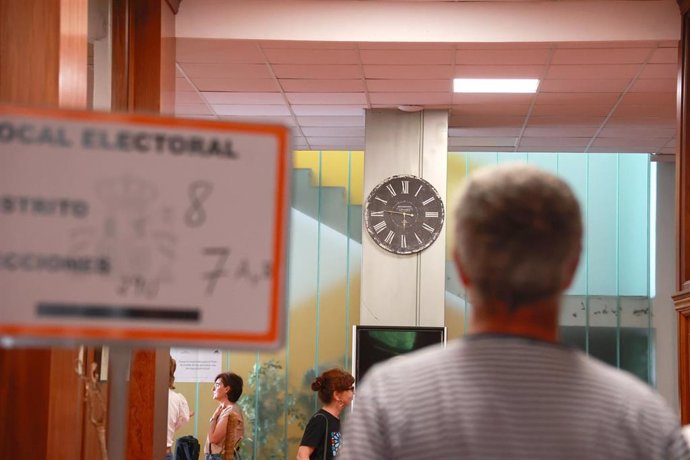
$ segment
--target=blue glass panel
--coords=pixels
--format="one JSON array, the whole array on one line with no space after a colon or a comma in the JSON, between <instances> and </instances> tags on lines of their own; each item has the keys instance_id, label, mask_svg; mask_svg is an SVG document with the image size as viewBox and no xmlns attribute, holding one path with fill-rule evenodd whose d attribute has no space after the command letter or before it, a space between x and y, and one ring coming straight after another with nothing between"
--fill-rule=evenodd
<instances>
[{"instance_id":1,"label":"blue glass panel","mask_svg":"<svg viewBox=\"0 0 690 460\"><path fill-rule=\"evenodd\" d=\"M649 186L648 173L649 161L647 155L623 154L619 156L619 188L618 192L619 204L619 295L630 296L646 296L648 292L648 221L648 196Z\"/></svg>"},{"instance_id":2,"label":"blue glass panel","mask_svg":"<svg viewBox=\"0 0 690 460\"><path fill-rule=\"evenodd\" d=\"M586 243L587 249L588 295L617 295L618 291L617 280L617 193L618 189L617 182L618 156L611 154L598 154L589 156L588 174L589 178L587 217L587 234Z\"/></svg>"}]
</instances>

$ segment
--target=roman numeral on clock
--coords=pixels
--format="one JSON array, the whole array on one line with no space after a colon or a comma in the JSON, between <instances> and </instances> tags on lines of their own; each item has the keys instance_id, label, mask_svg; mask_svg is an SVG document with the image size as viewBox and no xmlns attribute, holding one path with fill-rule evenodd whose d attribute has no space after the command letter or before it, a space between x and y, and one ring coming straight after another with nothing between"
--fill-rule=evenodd
<instances>
[{"instance_id":1,"label":"roman numeral on clock","mask_svg":"<svg viewBox=\"0 0 690 460\"><path fill-rule=\"evenodd\" d=\"M429 199L423 201L422 204L425 205L426 205L435 200L435 197L432 197L428 198Z\"/></svg>"},{"instance_id":2,"label":"roman numeral on clock","mask_svg":"<svg viewBox=\"0 0 690 460\"><path fill-rule=\"evenodd\" d=\"M431 233L433 233L435 229L427 224L428 223L423 223L422 226L423 228Z\"/></svg>"},{"instance_id":3,"label":"roman numeral on clock","mask_svg":"<svg viewBox=\"0 0 690 460\"><path fill-rule=\"evenodd\" d=\"M379 233L387 227L386 221L383 221L379 222L373 226L374 229L377 234Z\"/></svg>"},{"instance_id":4,"label":"roman numeral on clock","mask_svg":"<svg viewBox=\"0 0 690 460\"><path fill-rule=\"evenodd\" d=\"M408 194L409 192L409 181L401 181L402 193L404 194Z\"/></svg>"},{"instance_id":5,"label":"roman numeral on clock","mask_svg":"<svg viewBox=\"0 0 690 460\"><path fill-rule=\"evenodd\" d=\"M384 212L382 211L371 211L370 214L371 217L384 217Z\"/></svg>"},{"instance_id":6,"label":"roman numeral on clock","mask_svg":"<svg viewBox=\"0 0 690 460\"><path fill-rule=\"evenodd\" d=\"M425 212L425 217L428 218L437 218L439 217L439 213L437 212Z\"/></svg>"},{"instance_id":7,"label":"roman numeral on clock","mask_svg":"<svg viewBox=\"0 0 690 460\"><path fill-rule=\"evenodd\" d=\"M386 187L392 196L396 196L396 193L392 185L393 184L387 184Z\"/></svg>"},{"instance_id":8,"label":"roman numeral on clock","mask_svg":"<svg viewBox=\"0 0 690 460\"><path fill-rule=\"evenodd\" d=\"M389 232L386 237L384 241L389 244L391 243L395 235L396 234L392 231L389 231Z\"/></svg>"}]
</instances>

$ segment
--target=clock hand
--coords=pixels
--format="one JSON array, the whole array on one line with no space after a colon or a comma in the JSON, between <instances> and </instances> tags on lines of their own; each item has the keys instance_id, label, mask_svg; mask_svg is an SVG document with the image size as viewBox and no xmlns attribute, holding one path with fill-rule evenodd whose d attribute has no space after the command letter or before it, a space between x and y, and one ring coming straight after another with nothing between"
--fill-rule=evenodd
<instances>
[{"instance_id":1,"label":"clock hand","mask_svg":"<svg viewBox=\"0 0 690 460\"><path fill-rule=\"evenodd\" d=\"M414 214L402 212L389 210L385 210L385 212L399 214L404 216L413 217L414 215Z\"/></svg>"}]
</instances>

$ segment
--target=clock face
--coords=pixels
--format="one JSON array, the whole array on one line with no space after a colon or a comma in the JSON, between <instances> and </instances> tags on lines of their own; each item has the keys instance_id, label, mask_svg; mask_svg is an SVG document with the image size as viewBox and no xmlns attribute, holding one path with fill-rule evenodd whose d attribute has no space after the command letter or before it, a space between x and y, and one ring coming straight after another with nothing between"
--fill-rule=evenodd
<instances>
[{"instance_id":1,"label":"clock face","mask_svg":"<svg viewBox=\"0 0 690 460\"><path fill-rule=\"evenodd\" d=\"M410 175L398 175L387 178L373 189L367 198L364 213L365 227L372 238L381 248L396 254L411 254L421 251L431 245L436 239L440 233L444 222L444 208L442 200L435 188L428 182L418 177Z\"/></svg>"}]
</instances>

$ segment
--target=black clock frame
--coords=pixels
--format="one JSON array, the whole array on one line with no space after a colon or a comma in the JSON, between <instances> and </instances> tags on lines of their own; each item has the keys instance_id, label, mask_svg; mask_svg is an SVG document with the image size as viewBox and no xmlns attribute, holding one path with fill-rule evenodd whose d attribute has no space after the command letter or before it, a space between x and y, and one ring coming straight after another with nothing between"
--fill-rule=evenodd
<instances>
[{"instance_id":1,"label":"black clock frame","mask_svg":"<svg viewBox=\"0 0 690 460\"><path fill-rule=\"evenodd\" d=\"M437 190L427 181L415 175L394 175L384 180L373 189L366 199L364 211L364 223L368 233L376 244L385 250L398 255L407 255L419 252L430 246L438 237L442 229L445 217L443 201Z\"/></svg>"}]
</instances>

